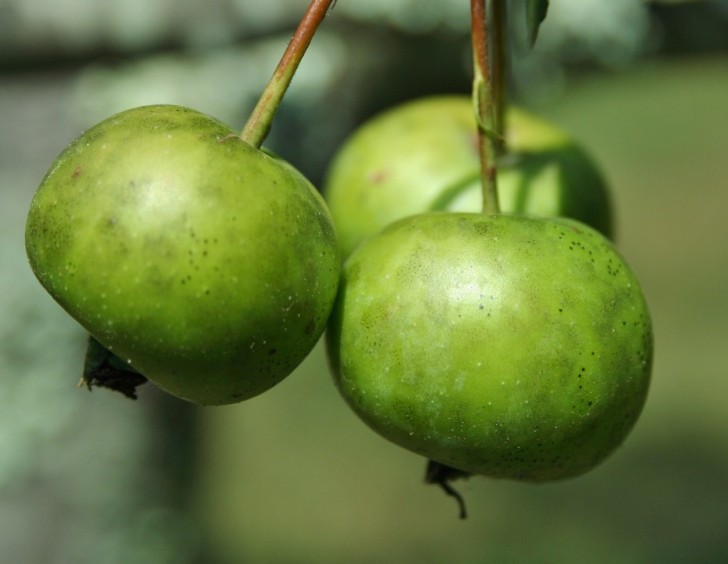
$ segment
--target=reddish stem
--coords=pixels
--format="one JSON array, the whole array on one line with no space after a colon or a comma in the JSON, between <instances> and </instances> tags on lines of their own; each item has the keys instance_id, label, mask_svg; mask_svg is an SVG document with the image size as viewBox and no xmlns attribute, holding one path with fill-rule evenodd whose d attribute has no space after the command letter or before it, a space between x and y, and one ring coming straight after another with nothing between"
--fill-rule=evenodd
<instances>
[{"instance_id":1,"label":"reddish stem","mask_svg":"<svg viewBox=\"0 0 728 564\"><path fill-rule=\"evenodd\" d=\"M495 121L495 130L498 136L496 143L496 148L499 156L505 152L505 136L506 126L505 119L508 83L509 77L507 0L492 0L492 49L493 53L492 72L493 101Z\"/></svg>"},{"instance_id":2,"label":"reddish stem","mask_svg":"<svg viewBox=\"0 0 728 564\"><path fill-rule=\"evenodd\" d=\"M481 164L481 177L484 213L495 214L499 212L496 172L496 141L497 135L495 115L493 106L492 83L489 60L488 26L485 0L471 0L471 33L473 56L474 77L473 84L473 97L477 114L479 144Z\"/></svg>"},{"instance_id":3,"label":"reddish stem","mask_svg":"<svg viewBox=\"0 0 728 564\"><path fill-rule=\"evenodd\" d=\"M312 0L281 59L272 77L264 90L241 133L241 138L256 147L260 147L268 134L275 114L296 71L320 24L336 0Z\"/></svg>"}]
</instances>

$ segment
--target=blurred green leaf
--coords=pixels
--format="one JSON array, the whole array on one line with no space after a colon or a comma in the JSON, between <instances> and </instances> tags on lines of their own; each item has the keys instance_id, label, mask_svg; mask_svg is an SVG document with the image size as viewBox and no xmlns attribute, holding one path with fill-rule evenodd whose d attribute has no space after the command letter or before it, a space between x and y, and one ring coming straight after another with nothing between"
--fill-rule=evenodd
<instances>
[{"instance_id":1,"label":"blurred green leaf","mask_svg":"<svg viewBox=\"0 0 728 564\"><path fill-rule=\"evenodd\" d=\"M549 4L549 0L526 0L527 4L526 10L527 28L527 35L529 43L532 48L535 43L540 26L546 17Z\"/></svg>"}]
</instances>

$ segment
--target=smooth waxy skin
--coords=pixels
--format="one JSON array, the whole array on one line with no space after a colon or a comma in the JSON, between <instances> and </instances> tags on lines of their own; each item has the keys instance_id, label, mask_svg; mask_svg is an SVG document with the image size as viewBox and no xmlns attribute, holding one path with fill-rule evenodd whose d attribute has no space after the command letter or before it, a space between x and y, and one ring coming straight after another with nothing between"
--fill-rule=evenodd
<instances>
[{"instance_id":1,"label":"smooth waxy skin","mask_svg":"<svg viewBox=\"0 0 728 564\"><path fill-rule=\"evenodd\" d=\"M471 473L529 481L549 481L579 475L596 465L621 443L635 423L647 395L652 361L652 330L648 311L637 281L607 239L589 227L574 221L455 213L432 213L403 219L361 245L345 263L342 283L327 335L328 350L338 388L356 413L380 435L425 457Z\"/></svg>"},{"instance_id":2,"label":"smooth waxy skin","mask_svg":"<svg viewBox=\"0 0 728 564\"><path fill-rule=\"evenodd\" d=\"M324 193L339 233L343 255L348 256L363 239L376 233L393 221L412 214L439 210L476 212L481 210L480 158L478 153L476 123L470 98L463 96L441 96L420 99L389 110L367 122L350 137L335 156L327 176ZM548 217L562 216L577 219L590 225L609 237L613 233L611 203L605 181L591 159L563 132L549 123L521 109L512 107L506 114L506 142L509 152L498 168L498 188L501 211Z\"/></svg>"},{"instance_id":3,"label":"smooth waxy skin","mask_svg":"<svg viewBox=\"0 0 728 564\"><path fill-rule=\"evenodd\" d=\"M26 229L26 247L32 269L48 292L101 343L169 393L199 404L224 404L240 401L263 392L287 376L311 350L324 329L338 285L340 262L333 225L320 195L293 167L245 143L222 123L190 109L173 106L150 106L119 113L87 131L61 154L43 180L31 204Z\"/></svg>"}]
</instances>

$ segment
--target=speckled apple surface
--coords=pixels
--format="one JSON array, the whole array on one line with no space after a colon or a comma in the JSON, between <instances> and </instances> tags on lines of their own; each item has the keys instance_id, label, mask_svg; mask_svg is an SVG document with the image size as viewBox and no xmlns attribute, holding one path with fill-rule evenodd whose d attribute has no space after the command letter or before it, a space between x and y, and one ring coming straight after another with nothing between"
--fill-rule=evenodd
<instances>
[{"instance_id":1,"label":"speckled apple surface","mask_svg":"<svg viewBox=\"0 0 728 564\"><path fill-rule=\"evenodd\" d=\"M31 267L47 291L102 344L166 391L199 404L230 404L262 393L285 377L303 360L323 332L338 285L340 263L334 226L321 197L305 178L291 166L245 143L223 124L204 114L178 106L147 106L116 114L84 133L61 154L42 181L32 201L26 226L26 246Z\"/></svg>"},{"instance_id":2,"label":"speckled apple surface","mask_svg":"<svg viewBox=\"0 0 728 564\"><path fill-rule=\"evenodd\" d=\"M342 283L327 335L328 350L338 388L356 413L382 436L425 457L471 473L530 481L547 481L578 475L594 467L622 443L639 416L648 391L654 349L649 313L637 280L609 241L593 229L574 221L458 213L432 213L402 219L362 244L345 263Z\"/></svg>"}]
</instances>

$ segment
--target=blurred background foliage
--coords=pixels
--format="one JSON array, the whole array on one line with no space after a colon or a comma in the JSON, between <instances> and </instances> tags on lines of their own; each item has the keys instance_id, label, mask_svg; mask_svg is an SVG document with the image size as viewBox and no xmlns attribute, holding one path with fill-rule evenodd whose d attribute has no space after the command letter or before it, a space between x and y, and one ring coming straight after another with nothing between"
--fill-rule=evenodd
<instances>
[{"instance_id":1,"label":"blurred background foliage","mask_svg":"<svg viewBox=\"0 0 728 564\"><path fill-rule=\"evenodd\" d=\"M24 219L33 190L55 156L80 131L116 111L144 103L185 103L241 128L309 0L125 0L0 0L0 493L0 562L46 563L431 562L718 562L728 560L728 351L728 245L726 236L728 120L728 1L554 0L534 52L525 51L520 33L514 33L512 99L553 120L578 137L601 164L613 187L618 216L618 245L642 281L654 317L657 351L652 390L643 416L622 449L585 477L540 487L474 477L460 485L470 508L470 520L459 522L453 500L423 483L424 461L375 436L344 406L331 382L321 346L289 379L259 398L232 407L200 409L168 397L147 385L136 403L111 392L77 390L84 346L84 333L46 296L28 269L23 248ZM339 0L308 52L276 120L267 144L320 184L336 145L368 115L400 101L431 93L467 91L470 83L467 0Z\"/></svg>"}]
</instances>

